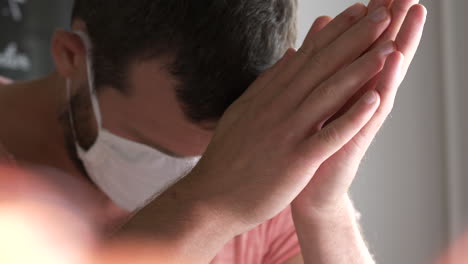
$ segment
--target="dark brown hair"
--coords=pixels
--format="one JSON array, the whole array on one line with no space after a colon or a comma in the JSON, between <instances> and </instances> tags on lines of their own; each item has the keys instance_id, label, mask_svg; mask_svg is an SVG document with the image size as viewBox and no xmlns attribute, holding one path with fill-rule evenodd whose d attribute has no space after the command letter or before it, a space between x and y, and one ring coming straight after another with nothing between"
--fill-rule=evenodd
<instances>
[{"instance_id":1,"label":"dark brown hair","mask_svg":"<svg viewBox=\"0 0 468 264\"><path fill-rule=\"evenodd\" d=\"M259 74L276 62L288 48L294 46L296 35L296 12L297 0L112 0L75 0L73 18L80 18L85 22L93 47L92 51L96 85L98 87L105 85L111 86L124 92L129 89L126 78L128 67L133 62L170 55L173 59L168 68L178 82L177 94L185 110L187 117L196 122L217 120L231 103L238 98Z\"/></svg>"}]
</instances>

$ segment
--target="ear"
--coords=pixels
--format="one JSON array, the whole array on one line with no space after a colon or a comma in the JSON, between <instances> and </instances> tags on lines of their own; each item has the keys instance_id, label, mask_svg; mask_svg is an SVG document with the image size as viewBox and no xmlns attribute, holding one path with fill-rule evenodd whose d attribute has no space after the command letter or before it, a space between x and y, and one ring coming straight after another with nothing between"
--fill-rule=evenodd
<instances>
[{"instance_id":1,"label":"ear","mask_svg":"<svg viewBox=\"0 0 468 264\"><path fill-rule=\"evenodd\" d=\"M63 30L56 30L53 34L51 51L55 64L57 72L65 79L84 80L87 78L86 67L87 53L85 45L81 39L77 34Z\"/></svg>"}]
</instances>

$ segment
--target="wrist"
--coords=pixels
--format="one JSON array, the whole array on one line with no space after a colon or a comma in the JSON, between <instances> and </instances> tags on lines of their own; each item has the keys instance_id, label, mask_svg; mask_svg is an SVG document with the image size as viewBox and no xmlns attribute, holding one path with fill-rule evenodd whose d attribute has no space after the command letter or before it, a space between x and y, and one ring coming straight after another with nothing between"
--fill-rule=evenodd
<instances>
[{"instance_id":1,"label":"wrist","mask_svg":"<svg viewBox=\"0 0 468 264\"><path fill-rule=\"evenodd\" d=\"M177 262L204 263L208 263L228 241L234 237L237 233L235 228L229 228L235 226L231 223L231 219L215 210L215 206L207 200L204 200L191 189L190 181L183 180L172 187L137 213L122 228L118 235L127 235L148 238L161 244L176 256Z\"/></svg>"},{"instance_id":2,"label":"wrist","mask_svg":"<svg viewBox=\"0 0 468 264\"><path fill-rule=\"evenodd\" d=\"M312 207L305 211L303 207L296 207L292 206L292 213L297 233L301 246L305 263L346 263L350 261L354 263L375 263L361 234L354 207L350 199L346 196L344 200L333 207L327 207L325 210Z\"/></svg>"},{"instance_id":3,"label":"wrist","mask_svg":"<svg viewBox=\"0 0 468 264\"><path fill-rule=\"evenodd\" d=\"M332 203L322 204L315 204L312 202L294 201L292 204L292 211L295 218L305 218L315 223L327 222L328 223L336 218L339 221L345 218L356 217L357 213L351 200L348 194L345 194L342 198Z\"/></svg>"},{"instance_id":4,"label":"wrist","mask_svg":"<svg viewBox=\"0 0 468 264\"><path fill-rule=\"evenodd\" d=\"M192 172L167 193L180 200L175 203L184 204L189 207L193 217L207 229L214 231L219 231L223 237L227 237L230 239L244 232L248 229L247 224L240 219L231 207L229 203L222 200L217 193L213 193L209 186L206 182L204 176L207 176L195 168Z\"/></svg>"}]
</instances>

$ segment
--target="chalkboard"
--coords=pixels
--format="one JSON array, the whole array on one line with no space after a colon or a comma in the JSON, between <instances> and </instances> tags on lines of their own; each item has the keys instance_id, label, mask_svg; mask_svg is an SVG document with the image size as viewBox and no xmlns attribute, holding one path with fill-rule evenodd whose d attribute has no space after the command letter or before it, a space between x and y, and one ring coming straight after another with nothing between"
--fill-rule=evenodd
<instances>
[{"instance_id":1,"label":"chalkboard","mask_svg":"<svg viewBox=\"0 0 468 264\"><path fill-rule=\"evenodd\" d=\"M38 78L51 72L54 68L53 61L50 54L51 37L55 28L69 28L70 24L70 18L73 0L0 0L0 75L8 77L15 80L28 80Z\"/></svg>"}]
</instances>

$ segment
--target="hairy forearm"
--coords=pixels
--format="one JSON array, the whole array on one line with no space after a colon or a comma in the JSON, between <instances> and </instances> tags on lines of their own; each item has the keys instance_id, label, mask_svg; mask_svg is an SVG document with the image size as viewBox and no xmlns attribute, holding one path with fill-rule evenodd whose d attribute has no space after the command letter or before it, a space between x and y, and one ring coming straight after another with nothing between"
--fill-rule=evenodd
<instances>
[{"instance_id":1,"label":"hairy forearm","mask_svg":"<svg viewBox=\"0 0 468 264\"><path fill-rule=\"evenodd\" d=\"M299 210L293 206L293 215L300 243L305 264L313 263L316 264L348 264L353 263L366 264L375 263L365 243L360 231L355 210L350 199L347 195L342 204L335 210L325 211L318 211L314 209L308 210Z\"/></svg>"},{"instance_id":2,"label":"hairy forearm","mask_svg":"<svg viewBox=\"0 0 468 264\"><path fill-rule=\"evenodd\" d=\"M185 191L184 183L180 183L167 191L139 212L133 217L118 231L114 237L119 237L128 235L133 236L142 237L149 240L154 247L154 251L160 251L165 263L209 263L228 241L236 235L233 226L225 216L214 212L208 208L207 204L198 200Z\"/></svg>"}]
</instances>

